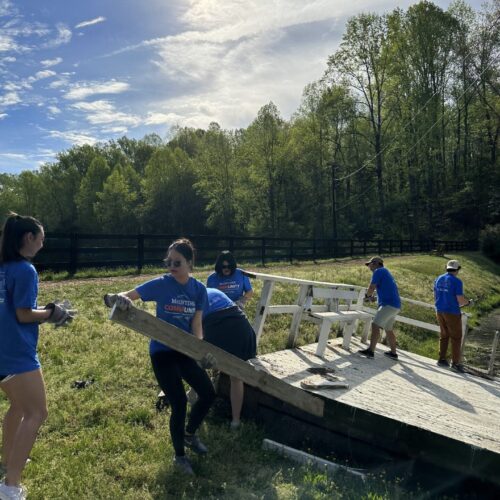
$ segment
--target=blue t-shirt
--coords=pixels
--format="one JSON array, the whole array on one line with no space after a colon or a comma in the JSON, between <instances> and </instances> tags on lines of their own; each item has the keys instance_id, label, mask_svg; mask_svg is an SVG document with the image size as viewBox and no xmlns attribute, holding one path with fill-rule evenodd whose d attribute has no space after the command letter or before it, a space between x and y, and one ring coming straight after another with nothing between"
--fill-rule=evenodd
<instances>
[{"instance_id":1,"label":"blue t-shirt","mask_svg":"<svg viewBox=\"0 0 500 500\"><path fill-rule=\"evenodd\" d=\"M447 273L438 277L435 281L434 285L435 305L438 312L457 314L461 313L457 297L457 295L463 295L463 284L461 280L455 276L449 273Z\"/></svg>"},{"instance_id":2,"label":"blue t-shirt","mask_svg":"<svg viewBox=\"0 0 500 500\"><path fill-rule=\"evenodd\" d=\"M0 375L18 374L38 369L40 365L37 353L37 347L39 331L38 323L19 323L16 316L16 308L37 309L38 275L33 265L25 260L8 262L0 265Z\"/></svg>"},{"instance_id":3,"label":"blue t-shirt","mask_svg":"<svg viewBox=\"0 0 500 500\"><path fill-rule=\"evenodd\" d=\"M248 277L244 275L241 269L237 268L232 275L226 277L221 275L216 272L212 273L208 278L207 283L207 287L218 289L226 294L231 300L236 301L240 299L245 293L252 290L252 286Z\"/></svg>"},{"instance_id":4,"label":"blue t-shirt","mask_svg":"<svg viewBox=\"0 0 500 500\"><path fill-rule=\"evenodd\" d=\"M235 303L219 290L214 288L207 288L207 292L208 300L203 313L203 317L207 316L218 311L226 309L235 306Z\"/></svg>"},{"instance_id":5,"label":"blue t-shirt","mask_svg":"<svg viewBox=\"0 0 500 500\"><path fill-rule=\"evenodd\" d=\"M373 273L371 281L371 284L376 286L378 301L378 306L391 306L400 309L401 305L398 289L395 281L392 275L384 266L376 269Z\"/></svg>"},{"instance_id":6,"label":"blue t-shirt","mask_svg":"<svg viewBox=\"0 0 500 500\"><path fill-rule=\"evenodd\" d=\"M207 301L207 294L205 285L191 276L185 285L178 283L172 275L168 274L149 281L137 287L136 290L143 301L156 301L156 316L161 319L191 334L191 323L196 311L203 311ZM163 344L151 339L150 346L150 355L160 351L170 351L171 349Z\"/></svg>"}]
</instances>

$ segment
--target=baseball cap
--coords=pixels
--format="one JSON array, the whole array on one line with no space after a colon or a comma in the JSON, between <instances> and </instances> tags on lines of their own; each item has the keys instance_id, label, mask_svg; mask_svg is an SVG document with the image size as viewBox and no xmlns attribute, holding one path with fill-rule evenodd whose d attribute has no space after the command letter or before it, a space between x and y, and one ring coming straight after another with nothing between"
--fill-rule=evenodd
<instances>
[{"instance_id":1,"label":"baseball cap","mask_svg":"<svg viewBox=\"0 0 500 500\"><path fill-rule=\"evenodd\" d=\"M456 271L460 269L462 269L458 260L450 260L449 262L448 260L446 267L447 271Z\"/></svg>"},{"instance_id":2,"label":"baseball cap","mask_svg":"<svg viewBox=\"0 0 500 500\"><path fill-rule=\"evenodd\" d=\"M383 264L383 259L379 256L373 256L369 261L365 262L365 265L368 265L373 263L376 264Z\"/></svg>"}]
</instances>

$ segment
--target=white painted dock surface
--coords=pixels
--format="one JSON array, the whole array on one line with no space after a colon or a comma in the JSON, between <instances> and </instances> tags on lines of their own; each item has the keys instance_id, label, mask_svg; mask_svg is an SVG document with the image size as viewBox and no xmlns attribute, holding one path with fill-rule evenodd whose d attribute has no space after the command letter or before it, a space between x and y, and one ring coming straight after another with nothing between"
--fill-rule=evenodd
<instances>
[{"instance_id":1,"label":"white painted dock surface","mask_svg":"<svg viewBox=\"0 0 500 500\"><path fill-rule=\"evenodd\" d=\"M329 341L323 359L314 354L317 344L312 344L299 348L280 351L260 356L252 362L261 366L275 376L299 388L302 380L320 381L326 379L319 375L312 375L307 370L310 366L333 368L335 375L349 383L349 389L327 389L312 391L324 397L391 419L483 449L500 454L500 380L491 381L468 374L458 374L449 369L437 367L435 361L409 352L399 351L399 361L395 362L382 354L388 349L380 344L373 359L368 359L356 354L357 349L366 347L353 337L350 352L341 347L342 338Z\"/></svg>"}]
</instances>

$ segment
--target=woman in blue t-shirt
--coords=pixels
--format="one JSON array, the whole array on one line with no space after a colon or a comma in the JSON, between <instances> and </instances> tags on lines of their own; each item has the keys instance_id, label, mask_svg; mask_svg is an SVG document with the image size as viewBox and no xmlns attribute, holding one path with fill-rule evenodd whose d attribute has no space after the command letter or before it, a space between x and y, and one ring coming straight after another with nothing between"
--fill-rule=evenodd
<instances>
[{"instance_id":1,"label":"woman in blue t-shirt","mask_svg":"<svg viewBox=\"0 0 500 500\"><path fill-rule=\"evenodd\" d=\"M206 341L246 361L256 356L256 338L255 333L246 316L239 307L220 290L213 288L207 288L208 302L203 314L203 325L204 337ZM237 429L240 425L240 417L244 394L244 382L236 377L230 376L230 395L232 414L231 429Z\"/></svg>"},{"instance_id":2,"label":"woman in blue t-shirt","mask_svg":"<svg viewBox=\"0 0 500 500\"><path fill-rule=\"evenodd\" d=\"M5 476L5 480L0 485L0 498L25 498L25 490L20 485L21 475L35 441L39 429L47 417L47 405L44 381L37 353L39 323L48 321L63 325L70 317L65 309L55 304L50 304L41 310L37 308L38 274L30 261L44 245L44 231L41 223L34 218L11 213L5 221L0 242L0 341L0 386L11 404L3 420L2 461L0 468L0 476Z\"/></svg>"},{"instance_id":3,"label":"woman in blue t-shirt","mask_svg":"<svg viewBox=\"0 0 500 500\"><path fill-rule=\"evenodd\" d=\"M237 268L236 260L230 251L225 250L219 254L216 260L215 267L215 271L208 278L207 283L207 287L218 289L224 293L239 307L243 310L246 304L253 295L253 290L249 278L245 275L241 269Z\"/></svg>"},{"instance_id":4,"label":"woman in blue t-shirt","mask_svg":"<svg viewBox=\"0 0 500 500\"><path fill-rule=\"evenodd\" d=\"M195 434L202 422L215 398L215 392L209 377L195 360L152 339L150 345L150 357L154 373L161 389L168 397L171 407L170 432L175 453L174 462L181 470L188 474L193 474L191 463L185 455L185 445L198 454L207 454L207 449ZM156 316L161 319L201 339L203 335L202 326L202 314L207 302L207 292L205 286L190 275L194 261L194 248L188 239L178 239L169 246L165 260L169 273L149 281L132 290L105 298L107 305L114 303L125 310L131 302L139 299L156 302ZM186 427L187 399L183 384L183 379L195 390L199 397L196 403L192 407Z\"/></svg>"}]
</instances>

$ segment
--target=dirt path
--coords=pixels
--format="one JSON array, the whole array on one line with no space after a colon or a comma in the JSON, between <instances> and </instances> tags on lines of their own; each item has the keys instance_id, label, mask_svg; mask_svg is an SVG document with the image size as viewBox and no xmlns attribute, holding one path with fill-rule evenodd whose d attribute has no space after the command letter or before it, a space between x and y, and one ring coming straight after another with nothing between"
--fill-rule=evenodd
<instances>
[{"instance_id":1,"label":"dirt path","mask_svg":"<svg viewBox=\"0 0 500 500\"><path fill-rule=\"evenodd\" d=\"M466 340L466 356L474 357L474 364L482 368L487 368L490 360L491 352L495 331L500 331L500 309L495 309L489 314L481 319L481 324L470 331ZM496 373L500 375L500 345L497 349L495 364ZM472 348L473 353L470 352Z\"/></svg>"}]
</instances>

